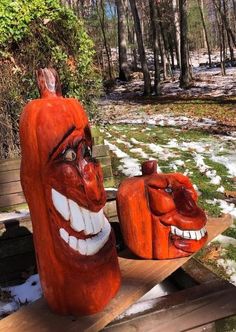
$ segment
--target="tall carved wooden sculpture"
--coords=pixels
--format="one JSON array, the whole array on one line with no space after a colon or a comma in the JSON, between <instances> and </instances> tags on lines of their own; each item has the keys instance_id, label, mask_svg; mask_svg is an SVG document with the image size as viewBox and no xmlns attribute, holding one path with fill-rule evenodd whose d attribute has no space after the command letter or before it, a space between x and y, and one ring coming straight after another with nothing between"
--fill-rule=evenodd
<instances>
[{"instance_id":1,"label":"tall carved wooden sculpture","mask_svg":"<svg viewBox=\"0 0 236 332\"><path fill-rule=\"evenodd\" d=\"M103 213L106 197L104 189L102 172L99 163L91 156L92 140L88 119L84 110L77 100L62 98L59 80L55 71L51 69L42 69L38 71L37 76L41 99L34 100L27 104L21 115L20 122L20 137L22 153L21 174L21 180L24 193L29 206L33 225L34 241L37 258L38 268L45 297L50 307L57 313L78 315L95 313L103 309L119 289L120 281L120 274L114 240L110 225Z\"/></svg>"},{"instance_id":2,"label":"tall carved wooden sculpture","mask_svg":"<svg viewBox=\"0 0 236 332\"><path fill-rule=\"evenodd\" d=\"M122 231L125 242L131 251L140 257L150 259L165 259L188 256L200 249L207 240L207 233L204 227L206 223L206 215L197 205L197 194L192 185L189 178L179 173L161 174L156 173L157 165L156 161L147 161L142 166L142 176L127 179L122 182L118 190L117 201L118 213Z\"/></svg>"}]
</instances>

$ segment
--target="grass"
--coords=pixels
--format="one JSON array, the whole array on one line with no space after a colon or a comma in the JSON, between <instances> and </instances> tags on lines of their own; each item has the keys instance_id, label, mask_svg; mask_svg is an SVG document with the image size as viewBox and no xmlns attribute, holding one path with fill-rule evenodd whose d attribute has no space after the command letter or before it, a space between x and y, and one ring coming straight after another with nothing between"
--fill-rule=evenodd
<instances>
[{"instance_id":1,"label":"grass","mask_svg":"<svg viewBox=\"0 0 236 332\"><path fill-rule=\"evenodd\" d=\"M129 143L131 142L131 137L145 144L149 143L153 143L163 147L171 152L173 156L167 159L158 157L156 154L151 151L149 147L142 144L133 144L135 148L139 147L152 158L157 158L158 164L165 173L174 172L171 164L177 159L185 160L185 167L178 166L178 171L184 173L185 169L189 169L191 181L196 184L200 191L199 204L202 208L206 210L209 215L217 217L221 214L220 206L207 203L207 200L218 199L224 199L224 194L217 192L218 185L213 185L208 177L200 172L196 165L193 157L194 150L184 151L180 147L170 148L167 145L170 140L176 139L180 144L183 142L196 142L209 143L209 146L221 145L223 144L227 145L229 143L220 141L215 137L208 133L197 130L181 130L171 127L148 126L149 130L147 130L147 126L139 125L134 126L124 125L120 125L113 126L111 125L107 127L108 132L113 136L107 139L120 148L124 152L136 159L141 163L143 160L138 153L131 152L129 147L125 144L117 143L117 137ZM226 190L234 190L234 184L228 173L227 168L221 164L211 160L209 152L207 151L203 154L206 165L216 170L217 174L222 178L221 185L225 187ZM124 176L118 168L122 163L113 155L112 162L113 170L115 173L117 185ZM235 148L235 143L233 143L233 147Z\"/></svg>"},{"instance_id":2,"label":"grass","mask_svg":"<svg viewBox=\"0 0 236 332\"><path fill-rule=\"evenodd\" d=\"M236 221L234 221L234 227L231 227L226 230L223 234L224 235L228 236L232 238L236 239Z\"/></svg>"},{"instance_id":3,"label":"grass","mask_svg":"<svg viewBox=\"0 0 236 332\"><path fill-rule=\"evenodd\" d=\"M223 256L223 258L232 260L236 261L236 247L231 244L230 243L227 247L227 251L226 249Z\"/></svg>"},{"instance_id":4,"label":"grass","mask_svg":"<svg viewBox=\"0 0 236 332\"><path fill-rule=\"evenodd\" d=\"M194 257L206 266L213 272L222 278L226 280L230 280L230 277L226 272L223 267L218 265L217 263L218 255L220 255L219 249L221 244L217 241L215 241L210 243L207 247L202 248L201 250L196 253ZM214 253L216 253L216 255L214 258Z\"/></svg>"}]
</instances>

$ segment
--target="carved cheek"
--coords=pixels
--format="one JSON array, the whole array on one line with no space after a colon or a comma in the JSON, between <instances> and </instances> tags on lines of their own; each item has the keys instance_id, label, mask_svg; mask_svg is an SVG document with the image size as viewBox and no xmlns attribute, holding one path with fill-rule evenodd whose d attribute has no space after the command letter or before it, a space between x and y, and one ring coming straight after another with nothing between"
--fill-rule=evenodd
<instances>
[{"instance_id":1,"label":"carved cheek","mask_svg":"<svg viewBox=\"0 0 236 332\"><path fill-rule=\"evenodd\" d=\"M83 185L82 180L77 169L76 169L75 165L70 165L66 163L62 163L64 164L56 165L56 166L49 169L46 176L45 182L55 189L64 194L68 196L72 193L73 194L77 191L83 191Z\"/></svg>"},{"instance_id":2,"label":"carved cheek","mask_svg":"<svg viewBox=\"0 0 236 332\"><path fill-rule=\"evenodd\" d=\"M157 189L154 189L149 187L148 189L149 195L149 203L151 210L154 214L159 215L164 214L171 211L175 209L175 204L172 198L169 194Z\"/></svg>"}]
</instances>

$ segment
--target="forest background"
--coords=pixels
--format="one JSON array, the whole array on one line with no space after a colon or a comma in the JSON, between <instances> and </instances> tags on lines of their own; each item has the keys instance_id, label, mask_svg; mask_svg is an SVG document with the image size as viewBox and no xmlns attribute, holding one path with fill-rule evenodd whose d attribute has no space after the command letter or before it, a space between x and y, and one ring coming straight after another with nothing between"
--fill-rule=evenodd
<instances>
[{"instance_id":1,"label":"forest background","mask_svg":"<svg viewBox=\"0 0 236 332\"><path fill-rule=\"evenodd\" d=\"M130 81L139 72L143 81L143 94L147 96L154 95L161 95L161 82L167 79L173 79L175 70L180 70L179 83L181 88L188 89L194 85L190 52L207 53L207 62L202 64L209 67L217 66L221 68L221 74L226 75L226 66L235 66L236 26L236 0L88 0L30 0L1 0L0 5L0 152L0 158L9 158L19 154L18 124L20 111L26 102L38 96L35 80L35 70L40 67L52 66L58 70L62 83L64 95L79 98L93 117L97 110L93 101L103 94L112 90L119 81ZM214 62L211 55L216 49L220 54L220 59Z\"/></svg>"}]
</instances>

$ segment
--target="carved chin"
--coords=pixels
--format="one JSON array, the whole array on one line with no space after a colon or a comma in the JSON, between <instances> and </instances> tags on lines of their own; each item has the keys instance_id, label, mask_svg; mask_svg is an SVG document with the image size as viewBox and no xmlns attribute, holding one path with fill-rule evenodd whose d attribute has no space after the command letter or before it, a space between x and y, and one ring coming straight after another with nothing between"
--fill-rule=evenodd
<instances>
[{"instance_id":1,"label":"carved chin","mask_svg":"<svg viewBox=\"0 0 236 332\"><path fill-rule=\"evenodd\" d=\"M76 203L52 188L51 192L53 204L56 210L63 218L62 222L57 223L59 235L63 242L69 246L67 247L76 252L77 252L81 255L88 256L94 255L100 251L105 245L110 237L111 227L107 219L104 214L102 209L98 212L93 212L81 207Z\"/></svg>"}]
</instances>

